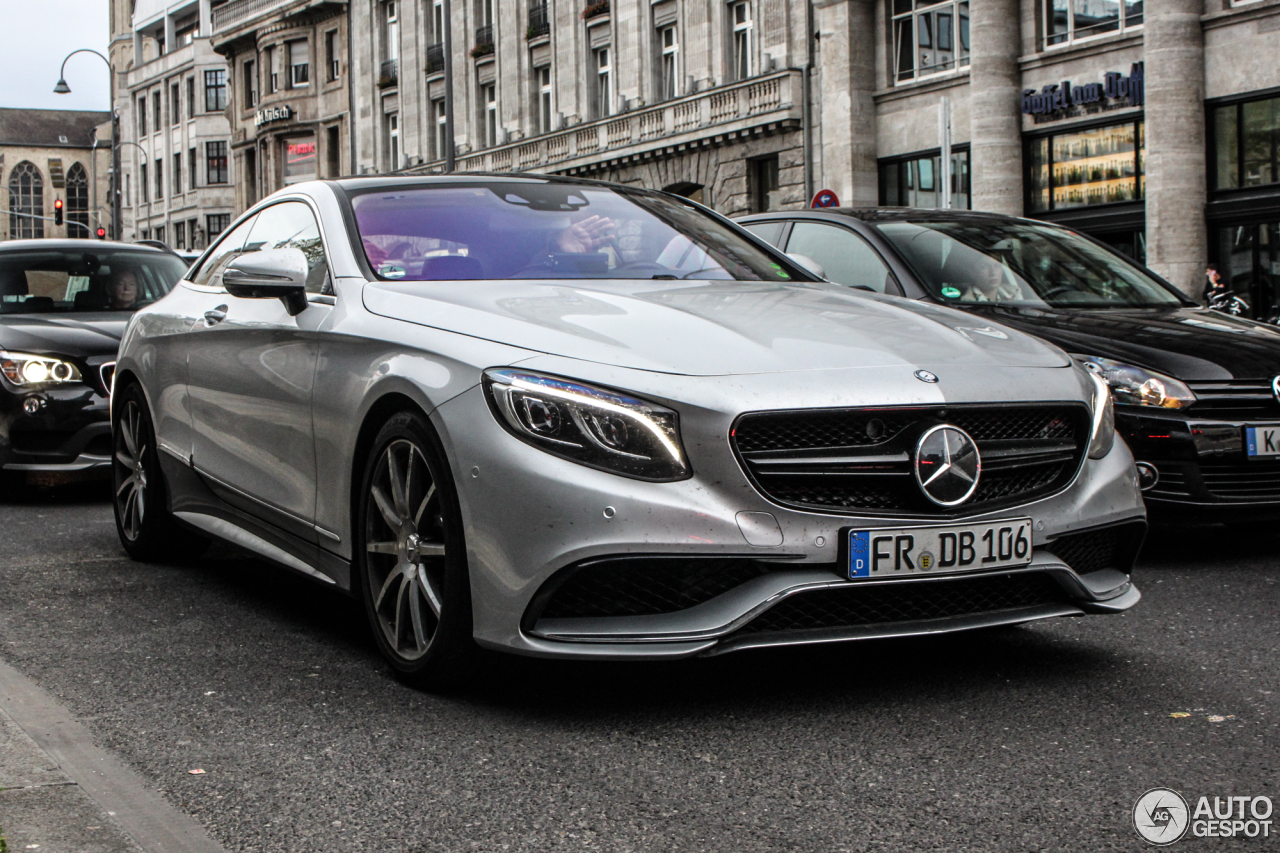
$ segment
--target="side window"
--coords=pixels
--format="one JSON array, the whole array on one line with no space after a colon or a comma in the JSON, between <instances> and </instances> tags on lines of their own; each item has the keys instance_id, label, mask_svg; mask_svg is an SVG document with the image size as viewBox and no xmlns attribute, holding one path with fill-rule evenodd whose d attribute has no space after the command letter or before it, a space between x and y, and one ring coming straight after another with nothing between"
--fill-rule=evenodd
<instances>
[{"instance_id":1,"label":"side window","mask_svg":"<svg viewBox=\"0 0 1280 853\"><path fill-rule=\"evenodd\" d=\"M752 222L754 223L744 224L745 228L761 239L776 247L780 245L783 231L785 226L785 222Z\"/></svg>"},{"instance_id":2,"label":"side window","mask_svg":"<svg viewBox=\"0 0 1280 853\"><path fill-rule=\"evenodd\" d=\"M880 293L898 294L899 290L884 262L866 241L854 232L842 227L812 222L795 222L786 249L787 253L807 256L819 264L830 281L847 286L863 286Z\"/></svg>"},{"instance_id":3,"label":"side window","mask_svg":"<svg viewBox=\"0 0 1280 853\"><path fill-rule=\"evenodd\" d=\"M226 235L215 247L201 266L190 279L194 284L221 288L221 273L241 252L256 218L251 217Z\"/></svg>"},{"instance_id":4,"label":"side window","mask_svg":"<svg viewBox=\"0 0 1280 853\"><path fill-rule=\"evenodd\" d=\"M307 293L331 295L333 291L329 280L327 260L316 220L310 208L302 202L284 202L267 208L260 212L244 248L245 253L268 249L298 248L305 254L308 264Z\"/></svg>"}]
</instances>

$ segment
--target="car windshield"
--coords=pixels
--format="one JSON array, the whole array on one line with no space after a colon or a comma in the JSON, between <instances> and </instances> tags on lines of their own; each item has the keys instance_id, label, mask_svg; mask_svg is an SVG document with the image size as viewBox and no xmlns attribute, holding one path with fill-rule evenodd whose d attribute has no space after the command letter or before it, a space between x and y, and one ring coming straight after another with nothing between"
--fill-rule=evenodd
<instances>
[{"instance_id":1,"label":"car windshield","mask_svg":"<svg viewBox=\"0 0 1280 853\"><path fill-rule=\"evenodd\" d=\"M809 280L809 276L783 258L764 249L734 228L679 200L649 191L557 183L477 181L434 186L378 189L354 195L351 201L363 246L371 266L380 279L425 281L535 278L704 279L759 281Z\"/></svg>"},{"instance_id":2,"label":"car windshield","mask_svg":"<svg viewBox=\"0 0 1280 853\"><path fill-rule=\"evenodd\" d=\"M0 314L133 311L164 296L185 274L187 266L176 256L156 251L103 249L37 249L0 252Z\"/></svg>"},{"instance_id":3,"label":"car windshield","mask_svg":"<svg viewBox=\"0 0 1280 853\"><path fill-rule=\"evenodd\" d=\"M1067 229L1029 222L969 221L884 222L875 224L920 276L922 283L934 296L946 303L993 303L1065 308L1175 307L1183 303L1154 278L1107 249Z\"/></svg>"}]
</instances>

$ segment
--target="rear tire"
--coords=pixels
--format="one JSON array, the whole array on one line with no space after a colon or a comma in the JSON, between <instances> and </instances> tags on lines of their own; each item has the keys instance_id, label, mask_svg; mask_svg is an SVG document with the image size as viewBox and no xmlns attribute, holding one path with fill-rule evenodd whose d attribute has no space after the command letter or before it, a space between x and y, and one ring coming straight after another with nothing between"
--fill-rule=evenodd
<instances>
[{"instance_id":1,"label":"rear tire","mask_svg":"<svg viewBox=\"0 0 1280 853\"><path fill-rule=\"evenodd\" d=\"M437 436L421 414L403 411L391 417L375 437L355 496L354 577L378 648L399 680L425 689L442 689L458 685L466 674L477 651L472 635L471 599L462 521L456 491Z\"/></svg>"},{"instance_id":2,"label":"rear tire","mask_svg":"<svg viewBox=\"0 0 1280 853\"><path fill-rule=\"evenodd\" d=\"M113 451L112 468L113 506L117 529L122 546L133 559L145 562L165 560L176 562L207 545L207 540L180 531L168 508L168 494L161 468L153 424L145 396L138 385L130 384L121 391L115 402L112 421ZM184 538L190 540L189 547L181 543Z\"/></svg>"}]
</instances>

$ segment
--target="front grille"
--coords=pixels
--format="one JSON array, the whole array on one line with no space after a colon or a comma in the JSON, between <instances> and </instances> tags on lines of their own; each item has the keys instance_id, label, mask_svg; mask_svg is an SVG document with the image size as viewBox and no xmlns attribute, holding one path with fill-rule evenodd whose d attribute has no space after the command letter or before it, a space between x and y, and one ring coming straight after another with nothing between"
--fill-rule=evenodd
<instances>
[{"instance_id":1,"label":"front grille","mask_svg":"<svg viewBox=\"0 0 1280 853\"><path fill-rule=\"evenodd\" d=\"M1146 530L1146 522L1136 521L1059 536L1045 545L1044 549L1058 557L1080 575L1103 569L1114 569L1127 573L1131 570L1142 544Z\"/></svg>"},{"instance_id":2,"label":"front grille","mask_svg":"<svg viewBox=\"0 0 1280 853\"><path fill-rule=\"evenodd\" d=\"M1144 496L1168 499L1187 499L1191 494L1190 487L1187 481L1187 475L1184 467L1176 463L1151 463L1156 467L1158 475L1157 484L1143 494Z\"/></svg>"},{"instance_id":3,"label":"front grille","mask_svg":"<svg viewBox=\"0 0 1280 853\"><path fill-rule=\"evenodd\" d=\"M738 418L730 441L758 491L780 504L798 509L876 514L899 513L939 515L949 513L922 496L913 476L913 452L921 434L931 426L947 423L963 428L977 443L982 459L982 471L974 497L951 514L989 509L1039 498L1065 487L1075 476L1089 442L1089 410L1081 404L1060 403L1032 405L976 405L871 409L816 410L750 413Z\"/></svg>"},{"instance_id":4,"label":"front grille","mask_svg":"<svg viewBox=\"0 0 1280 853\"><path fill-rule=\"evenodd\" d=\"M1239 501L1280 501L1280 463L1264 461L1237 463L1201 463L1200 473L1206 488L1212 495L1225 499Z\"/></svg>"},{"instance_id":5,"label":"front grille","mask_svg":"<svg viewBox=\"0 0 1280 853\"><path fill-rule=\"evenodd\" d=\"M705 602L752 579L779 570L778 565L741 558L694 558L639 557L603 560L569 569L552 581L551 594L535 618L557 618L649 615L676 612Z\"/></svg>"},{"instance_id":6,"label":"front grille","mask_svg":"<svg viewBox=\"0 0 1280 853\"><path fill-rule=\"evenodd\" d=\"M1234 380L1190 381L1186 383L1196 396L1196 401L1189 410L1192 414L1230 419L1280 416L1280 405L1275 398L1270 379Z\"/></svg>"},{"instance_id":7,"label":"front grille","mask_svg":"<svg viewBox=\"0 0 1280 853\"><path fill-rule=\"evenodd\" d=\"M846 586L799 593L785 599L744 626L738 634L755 634L843 628L953 618L1066 602L1068 598L1062 587L1050 576L1039 571L1014 574L918 582L905 582L864 585L853 583Z\"/></svg>"}]
</instances>

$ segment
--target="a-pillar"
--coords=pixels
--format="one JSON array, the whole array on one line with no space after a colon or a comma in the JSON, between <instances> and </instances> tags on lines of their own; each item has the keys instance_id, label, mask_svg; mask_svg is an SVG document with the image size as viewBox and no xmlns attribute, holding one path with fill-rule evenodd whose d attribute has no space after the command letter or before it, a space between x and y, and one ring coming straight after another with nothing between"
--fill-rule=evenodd
<instances>
[{"instance_id":1,"label":"a-pillar","mask_svg":"<svg viewBox=\"0 0 1280 853\"><path fill-rule=\"evenodd\" d=\"M876 135L876 108L872 97L875 87L875 6L873 0L815 0L815 28L820 32L821 106L817 111L821 117L822 174L816 176L814 191L825 188L834 190L844 206L875 206L879 200Z\"/></svg>"},{"instance_id":2,"label":"a-pillar","mask_svg":"<svg viewBox=\"0 0 1280 853\"><path fill-rule=\"evenodd\" d=\"M1200 22L1203 0L1163 0L1146 4L1144 28L1145 140L1147 264L1186 294L1198 298L1202 289L1207 252L1207 239L1204 211L1206 199L1206 162L1204 124L1205 75L1203 38Z\"/></svg>"},{"instance_id":3,"label":"a-pillar","mask_svg":"<svg viewBox=\"0 0 1280 853\"><path fill-rule=\"evenodd\" d=\"M971 55L970 60L970 158L972 205L974 209L1020 216L1024 213L1021 125L1021 76L1017 59L1021 56L1019 0L982 0L970 4Z\"/></svg>"}]
</instances>

